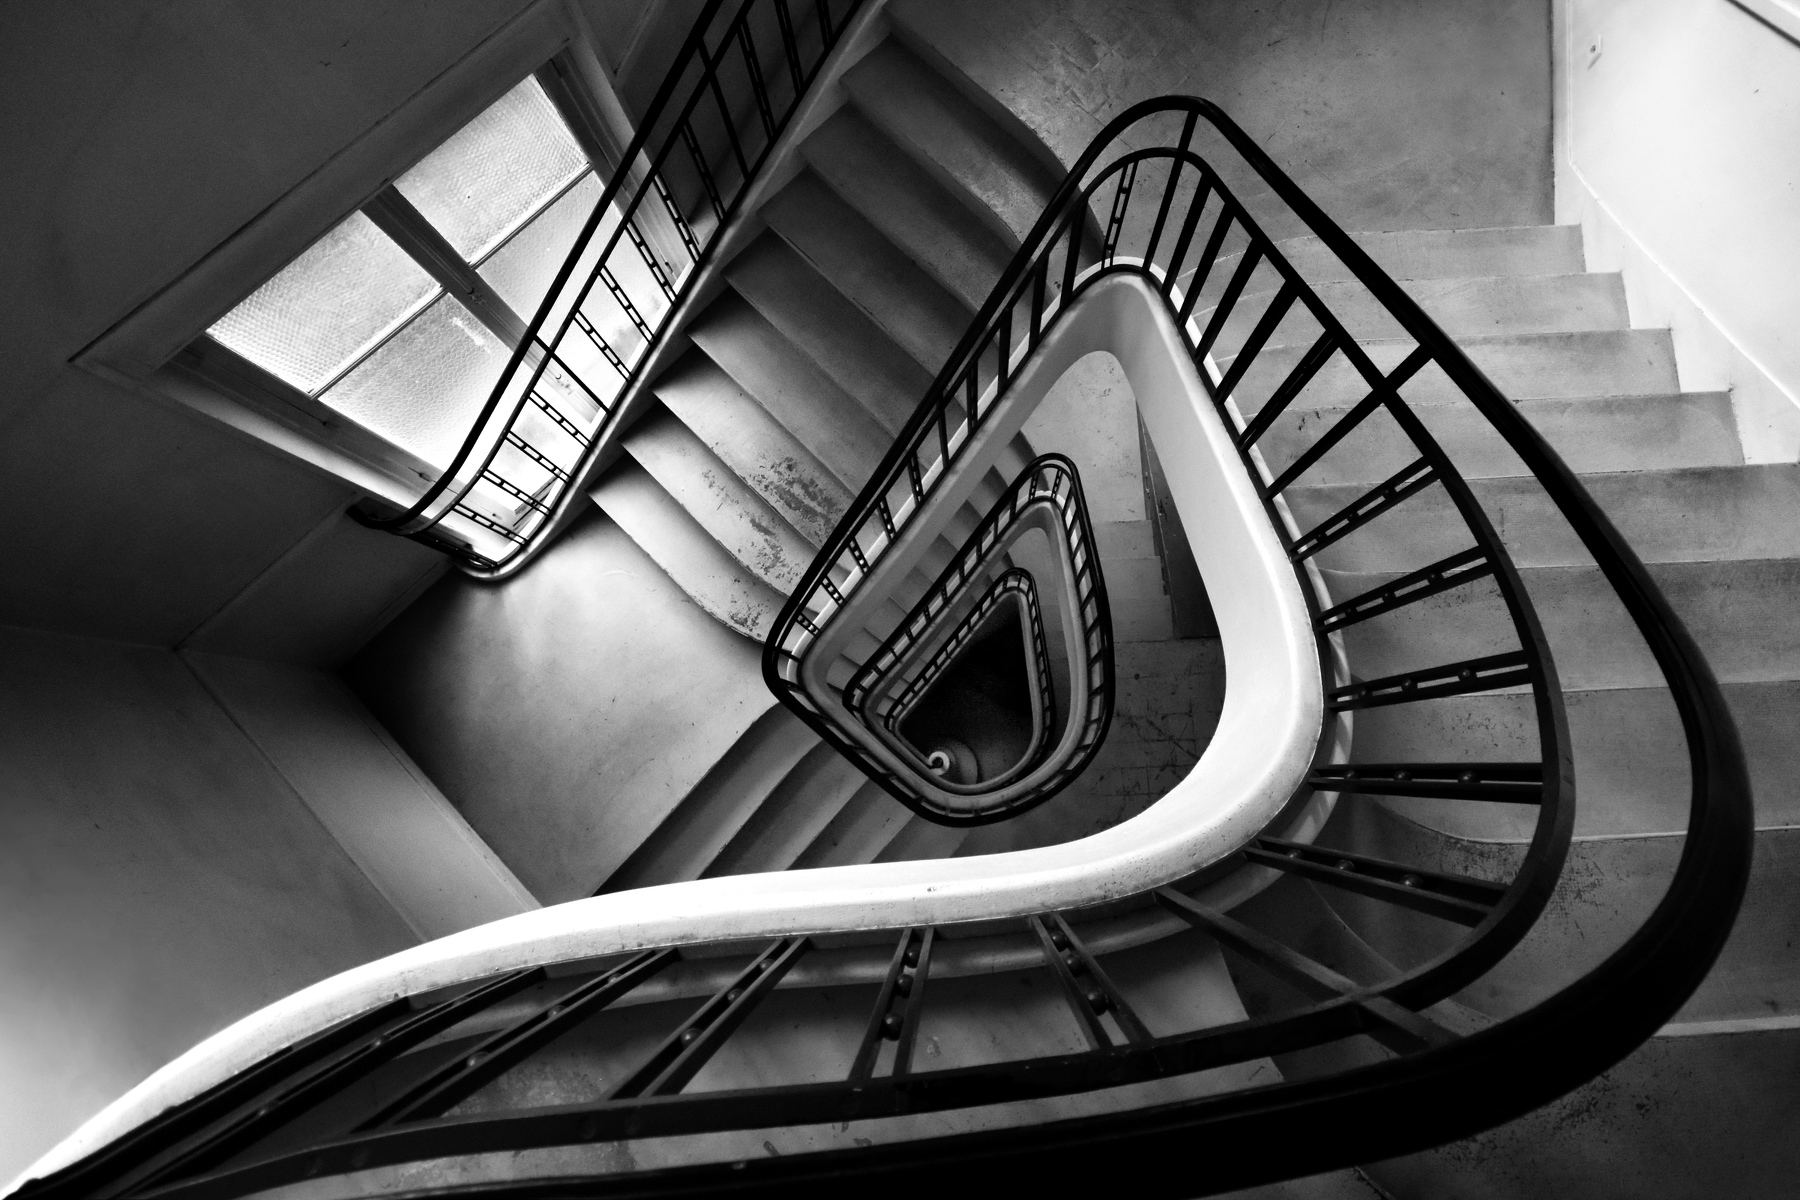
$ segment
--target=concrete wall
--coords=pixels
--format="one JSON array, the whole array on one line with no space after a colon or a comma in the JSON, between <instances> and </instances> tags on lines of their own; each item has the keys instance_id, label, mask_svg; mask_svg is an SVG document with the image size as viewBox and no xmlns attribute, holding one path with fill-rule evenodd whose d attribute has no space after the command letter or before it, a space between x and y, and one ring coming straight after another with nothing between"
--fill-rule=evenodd
<instances>
[{"instance_id":1,"label":"concrete wall","mask_svg":"<svg viewBox=\"0 0 1800 1200\"><path fill-rule=\"evenodd\" d=\"M514 872L546 904L588 896L611 874L763 712L776 702L760 677L760 646L730 631L692 603L658 566L595 507L522 573L499 585L476 584L459 575L442 580L346 667L345 676L364 701Z\"/></svg>"},{"instance_id":2,"label":"concrete wall","mask_svg":"<svg viewBox=\"0 0 1800 1200\"><path fill-rule=\"evenodd\" d=\"M166 650L0 629L0 995L0 1179L8 1178L108 1101L190 1045L250 1011L329 974L414 944L419 937L177 654Z\"/></svg>"},{"instance_id":3,"label":"concrete wall","mask_svg":"<svg viewBox=\"0 0 1800 1200\"><path fill-rule=\"evenodd\" d=\"M1800 44L1728 0L1559 0L1558 221L1584 225L1590 270L1623 270L1634 324L1672 328L1685 390L1731 390L1750 461L1793 461L1800 456L1800 335L1795 334L1795 314L1800 311Z\"/></svg>"},{"instance_id":4,"label":"concrete wall","mask_svg":"<svg viewBox=\"0 0 1800 1200\"><path fill-rule=\"evenodd\" d=\"M1459 228L1546 223L1551 217L1550 0L1280 0L1252 5L1230 0L1123 5L1102 0L996 0L978 5L952 0L897 0L890 11L1032 127L1065 163L1072 162L1105 122L1139 100L1170 93L1199 95L1219 103L1340 223L1351 229Z\"/></svg>"}]
</instances>

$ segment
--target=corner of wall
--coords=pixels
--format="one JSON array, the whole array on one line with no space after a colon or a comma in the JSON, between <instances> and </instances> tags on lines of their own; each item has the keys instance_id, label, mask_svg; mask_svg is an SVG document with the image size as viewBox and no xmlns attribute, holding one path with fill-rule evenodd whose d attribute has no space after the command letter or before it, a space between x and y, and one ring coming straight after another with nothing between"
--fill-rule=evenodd
<instances>
[{"instance_id":1,"label":"corner of wall","mask_svg":"<svg viewBox=\"0 0 1800 1200\"><path fill-rule=\"evenodd\" d=\"M1800 396L1786 388L1716 322L1703 305L1611 209L1583 174L1574 154L1575 104L1571 82L1580 55L1577 0L1552 0L1553 175L1555 223L1581 225L1587 270L1621 273L1633 327L1670 329L1675 349L1679 382L1683 391L1730 391L1744 458L1748 464L1800 461Z\"/></svg>"}]
</instances>

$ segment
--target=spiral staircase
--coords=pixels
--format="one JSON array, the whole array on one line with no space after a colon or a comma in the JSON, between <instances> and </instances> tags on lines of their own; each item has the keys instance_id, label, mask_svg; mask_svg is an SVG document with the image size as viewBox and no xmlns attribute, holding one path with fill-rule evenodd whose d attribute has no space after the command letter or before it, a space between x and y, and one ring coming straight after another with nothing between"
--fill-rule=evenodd
<instances>
[{"instance_id":1,"label":"spiral staircase","mask_svg":"<svg viewBox=\"0 0 1800 1200\"><path fill-rule=\"evenodd\" d=\"M1344 234L1216 107L1183 97L1147 102L1116 119L1069 172L933 50L929 29L868 4L839 12L818 72L737 208L707 233L697 190L667 189L694 229L713 237L620 401L612 451L571 474L572 513L590 501L735 650L709 665L709 686L657 697L683 763L597 818L593 896L435 941L304 990L201 1044L104 1112L20 1181L24 1196L827 1194L851 1187L1109 1188L1187 1197L1316 1176L1306 1194L1444 1194L1463 1180L1428 1148L1484 1136L1494 1178L1532 1178L1500 1137L1650 1051L1780 1034L1792 997L1786 814L1750 805L1776 787L1799 666L1781 612L1796 569L1794 466L1745 466L1726 395L1681 393L1667 331L1631 328L1618 276L1586 273L1578 230L1556 227ZM1122 715L1093 770L1049 788L1031 815L976 828L913 802L933 784L884 746L846 691L912 621L933 646L1002 573L1054 574L1023 549L956 575L986 516L1052 453L1095 475L1097 426L1032 418L1072 367L1109 353L1168 491L1093 524L1107 667L1093 685ZM1215 697L1179 783L1149 803L1124 801L1110 767L1132 715L1178 687ZM1178 637L1169 592L1196 563L1219 637ZM769 692L736 723L700 719L720 690L755 691ZM1095 633L1063 605L1061 639ZM965 607L925 605L946 578Z\"/></svg>"}]
</instances>

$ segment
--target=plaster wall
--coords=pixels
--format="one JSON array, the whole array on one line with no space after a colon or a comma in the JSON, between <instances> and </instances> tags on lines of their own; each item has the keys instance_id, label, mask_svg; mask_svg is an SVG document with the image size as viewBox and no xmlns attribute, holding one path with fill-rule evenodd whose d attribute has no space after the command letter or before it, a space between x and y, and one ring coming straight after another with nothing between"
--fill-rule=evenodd
<instances>
[{"instance_id":1,"label":"plaster wall","mask_svg":"<svg viewBox=\"0 0 1800 1200\"><path fill-rule=\"evenodd\" d=\"M1793 461L1800 456L1800 341L1793 318L1800 309L1800 43L1728 0L1558 0L1559 46L1557 220L1583 224L1590 270L1622 270L1634 325L1672 328L1684 390L1731 390L1749 462Z\"/></svg>"},{"instance_id":2,"label":"plaster wall","mask_svg":"<svg viewBox=\"0 0 1800 1200\"><path fill-rule=\"evenodd\" d=\"M117 1095L207 1035L302 986L419 941L405 919L178 655L166 650L15 630L0 630L0 1020L0 1180L9 1177Z\"/></svg>"},{"instance_id":3,"label":"plaster wall","mask_svg":"<svg viewBox=\"0 0 1800 1200\"><path fill-rule=\"evenodd\" d=\"M1106 122L1140 100L1171 93L1198 95L1220 104L1338 221L1350 230L1461 228L1548 223L1551 207L1550 0L1279 0L1249 5L1232 0L1124 5L1106 0L895 0L888 12L914 37L927 43L1036 132L1065 164L1072 163Z\"/></svg>"}]
</instances>

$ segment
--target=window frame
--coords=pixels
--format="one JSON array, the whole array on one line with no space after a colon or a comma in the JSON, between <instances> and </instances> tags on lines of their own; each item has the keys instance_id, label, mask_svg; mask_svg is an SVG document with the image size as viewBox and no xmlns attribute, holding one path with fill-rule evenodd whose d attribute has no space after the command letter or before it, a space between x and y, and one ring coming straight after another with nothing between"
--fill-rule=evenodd
<instances>
[{"instance_id":1,"label":"window frame","mask_svg":"<svg viewBox=\"0 0 1800 1200\"><path fill-rule=\"evenodd\" d=\"M588 24L574 0L537 0L448 67L165 287L73 357L75 365L158 400L185 406L338 477L364 494L405 507L436 477L435 469L381 436L207 336L208 328L352 213L362 209L389 237L408 238L426 251L423 266L489 328L518 322L513 344L532 314L513 314L453 251L449 261L430 253L435 232L393 188L394 181L526 78L535 76L603 182L614 170L633 132ZM638 32L640 37L657 5L649 5Z\"/></svg>"}]
</instances>

